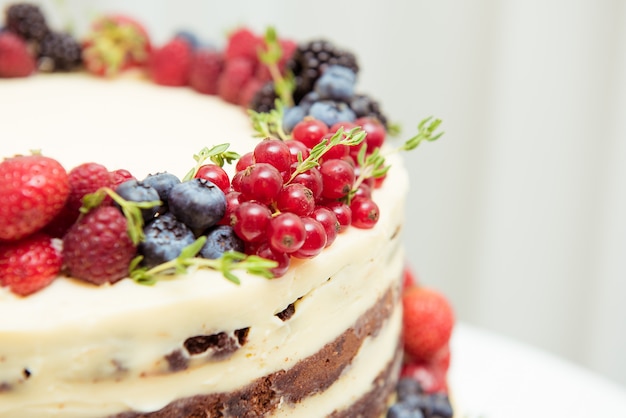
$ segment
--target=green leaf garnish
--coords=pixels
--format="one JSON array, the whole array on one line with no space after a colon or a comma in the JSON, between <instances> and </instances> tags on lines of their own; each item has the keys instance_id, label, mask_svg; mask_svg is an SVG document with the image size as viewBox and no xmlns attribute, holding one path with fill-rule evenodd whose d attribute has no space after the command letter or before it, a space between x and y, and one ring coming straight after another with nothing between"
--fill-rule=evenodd
<instances>
[{"instance_id":1,"label":"green leaf garnish","mask_svg":"<svg viewBox=\"0 0 626 418\"><path fill-rule=\"evenodd\" d=\"M347 132L345 132L342 127L328 140L323 140L312 148L309 155L306 159L302 160L300 154L298 157L298 164L290 178L285 184L289 184L298 174L305 172L311 168L318 167L320 158L333 147L339 144L350 146L355 146L360 144L365 140L366 132L359 127L356 127Z\"/></svg>"},{"instance_id":2,"label":"green leaf garnish","mask_svg":"<svg viewBox=\"0 0 626 418\"><path fill-rule=\"evenodd\" d=\"M424 119L419 123L418 128L418 133L413 137L406 141L400 148L401 151L409 151L415 149L423 140L431 142L436 140L440 138L445 132L442 132L435 134L435 132L441 123L441 119L437 119L433 120L432 116Z\"/></svg>"},{"instance_id":3,"label":"green leaf garnish","mask_svg":"<svg viewBox=\"0 0 626 418\"><path fill-rule=\"evenodd\" d=\"M204 147L196 154L193 157L196 162L196 164L184 177L182 181L188 181L194 178L201 166L209 159L215 164L221 167L223 167L225 163L231 164L241 156L237 153L232 151L228 151L230 144L228 143L223 143L210 148Z\"/></svg>"},{"instance_id":4,"label":"green leaf garnish","mask_svg":"<svg viewBox=\"0 0 626 418\"><path fill-rule=\"evenodd\" d=\"M255 255L247 255L243 253L232 251L227 252L217 259L208 259L196 257L206 241L206 236L201 236L193 243L183 249L179 257L149 269L139 266L141 259L131 262L130 277L139 284L153 285L161 278L173 275L186 273L189 267L206 268L221 272L224 277L235 284L240 285L240 280L233 271L244 270L251 274L258 275L270 279L274 277L270 269L277 267L277 262L265 259Z\"/></svg>"},{"instance_id":5,"label":"green leaf garnish","mask_svg":"<svg viewBox=\"0 0 626 418\"><path fill-rule=\"evenodd\" d=\"M256 132L256 137L265 138L272 137L284 140L290 139L290 135L285 132L283 128L283 121L285 105L283 101L279 99L275 99L275 108L268 112L257 112L251 109L248 109L248 113L251 119L253 128Z\"/></svg>"},{"instance_id":6,"label":"green leaf garnish","mask_svg":"<svg viewBox=\"0 0 626 418\"><path fill-rule=\"evenodd\" d=\"M260 48L258 52L259 60L268 68L274 84L274 89L279 99L287 106L293 106L293 92L295 89L295 78L292 74L282 75L279 66L280 61L283 55L283 50L278 38L276 30L272 27L268 27L264 37L264 48Z\"/></svg>"},{"instance_id":7,"label":"green leaf garnish","mask_svg":"<svg viewBox=\"0 0 626 418\"><path fill-rule=\"evenodd\" d=\"M155 201L137 202L126 200L110 188L104 187L93 193L85 195L82 200L83 204L80 209L80 214L85 214L97 207L101 204L107 195L111 197L120 207L127 221L127 230L130 238L134 245L138 245L144 239L143 226L143 217L140 209L149 209L163 204L160 200Z\"/></svg>"}]
</instances>

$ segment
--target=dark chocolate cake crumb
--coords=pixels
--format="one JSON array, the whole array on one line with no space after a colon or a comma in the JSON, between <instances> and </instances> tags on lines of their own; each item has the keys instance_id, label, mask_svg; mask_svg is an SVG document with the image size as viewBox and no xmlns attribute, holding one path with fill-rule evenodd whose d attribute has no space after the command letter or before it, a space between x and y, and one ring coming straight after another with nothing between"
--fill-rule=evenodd
<instances>
[{"instance_id":1,"label":"dark chocolate cake crumb","mask_svg":"<svg viewBox=\"0 0 626 418\"><path fill-rule=\"evenodd\" d=\"M295 311L295 303L291 303L291 304L287 306L284 310L276 314L276 316L284 322L291 318L294 315Z\"/></svg>"},{"instance_id":2,"label":"dark chocolate cake crumb","mask_svg":"<svg viewBox=\"0 0 626 418\"><path fill-rule=\"evenodd\" d=\"M215 334L195 336L186 339L183 345L190 355L198 355L211 350L211 356L222 358L233 353L241 347L246 340L249 328L246 328L234 331L232 336L225 332L220 332Z\"/></svg>"},{"instance_id":3,"label":"dark chocolate cake crumb","mask_svg":"<svg viewBox=\"0 0 626 418\"><path fill-rule=\"evenodd\" d=\"M31 376L31 372L26 368L24 368L22 372L23 375L25 379L27 379Z\"/></svg>"},{"instance_id":4,"label":"dark chocolate cake crumb","mask_svg":"<svg viewBox=\"0 0 626 418\"><path fill-rule=\"evenodd\" d=\"M169 368L172 372L176 372L184 370L188 367L188 363L189 361L187 357L183 354L182 350L176 350L171 353L165 356L165 358L168 362Z\"/></svg>"},{"instance_id":5,"label":"dark chocolate cake crumb","mask_svg":"<svg viewBox=\"0 0 626 418\"><path fill-rule=\"evenodd\" d=\"M249 327L245 327L247 328L240 329L235 331L234 334L238 341L240 346L242 346L246 343L248 334L250 329Z\"/></svg>"}]
</instances>

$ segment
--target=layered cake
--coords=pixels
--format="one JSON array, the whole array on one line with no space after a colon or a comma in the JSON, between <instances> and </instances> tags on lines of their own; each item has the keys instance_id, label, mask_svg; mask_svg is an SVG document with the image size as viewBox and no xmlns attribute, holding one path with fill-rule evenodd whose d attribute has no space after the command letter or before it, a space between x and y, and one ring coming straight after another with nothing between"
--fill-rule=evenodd
<instances>
[{"instance_id":1,"label":"layered cake","mask_svg":"<svg viewBox=\"0 0 626 418\"><path fill-rule=\"evenodd\" d=\"M413 283L404 255L402 240L408 176L396 148L404 146L377 138L391 126L372 100L350 90L356 72L353 55L336 54L336 62L316 66L318 79L333 72L337 85L298 81L289 91L290 102L283 108L282 78L274 72L304 74L292 56L310 53L315 42L302 48L268 35L254 47L254 74L245 83L232 81L242 72L242 48L229 44L224 51L210 51L202 74L215 73L214 81L193 74L196 51L188 34L160 48L149 44L147 33L134 19L117 17L94 26L97 33L123 28L123 61L98 61L88 57L103 40L91 36L58 54L45 40L51 33L33 5L20 5L7 11L6 30L0 34L0 113L3 119L0 172L0 409L0 417L395 417L409 412L426 416L451 416L445 379L449 355L447 346L453 319L444 298ZM416 141L435 139L436 126L428 118L420 127ZM169 47L171 55L190 62L183 70L158 55ZM263 55L279 44L281 53L273 58ZM350 99L369 102L365 113ZM274 78L259 75L264 62ZM22 43L31 58L19 57ZM321 113L311 108L323 102L326 106ZM344 100L329 100L328 95L345 95ZM82 55L71 59L77 44Z\"/></svg>"}]
</instances>

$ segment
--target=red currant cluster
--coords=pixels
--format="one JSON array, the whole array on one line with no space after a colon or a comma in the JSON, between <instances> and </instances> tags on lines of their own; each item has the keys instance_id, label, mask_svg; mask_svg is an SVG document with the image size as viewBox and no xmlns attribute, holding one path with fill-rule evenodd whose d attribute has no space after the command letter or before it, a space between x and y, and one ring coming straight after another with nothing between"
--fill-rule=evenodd
<instances>
[{"instance_id":1,"label":"red currant cluster","mask_svg":"<svg viewBox=\"0 0 626 418\"><path fill-rule=\"evenodd\" d=\"M226 213L220 223L233 226L234 232L245 242L246 254L254 254L277 262L278 266L271 271L277 278L287 271L292 257L303 259L313 257L332 244L337 236L351 226L363 229L372 228L378 220L379 208L372 199L372 189L382 184L382 179L364 175L357 156L363 146L365 155L382 146L386 133L384 126L374 119L363 118L351 124L343 123L330 127L315 119L305 119L294 127L291 139L285 140L267 138L258 143L254 150L241 156L236 162L236 172L231 180L221 167L212 164L201 166L195 176L211 180L225 193L227 204ZM330 140L338 134L344 135L358 127L366 134L364 140L357 145L350 146L340 141L333 145ZM324 147L322 155L309 166L303 163L311 156L312 150Z\"/></svg>"}]
</instances>

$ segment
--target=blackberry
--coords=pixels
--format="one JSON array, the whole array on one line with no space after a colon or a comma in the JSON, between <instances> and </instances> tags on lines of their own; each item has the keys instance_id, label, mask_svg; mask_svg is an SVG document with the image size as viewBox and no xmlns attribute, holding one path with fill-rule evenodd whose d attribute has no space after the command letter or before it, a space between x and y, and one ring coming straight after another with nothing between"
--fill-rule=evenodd
<instances>
[{"instance_id":1,"label":"blackberry","mask_svg":"<svg viewBox=\"0 0 626 418\"><path fill-rule=\"evenodd\" d=\"M278 97L275 91L274 83L270 81L264 84L254 95L249 105L249 108L257 112L262 113L266 113L274 109L275 105L275 101Z\"/></svg>"},{"instance_id":2,"label":"blackberry","mask_svg":"<svg viewBox=\"0 0 626 418\"><path fill-rule=\"evenodd\" d=\"M82 61L82 51L79 42L68 33L54 32L49 32L43 39L40 44L39 55L39 68L44 71L70 71L81 65Z\"/></svg>"},{"instance_id":3,"label":"blackberry","mask_svg":"<svg viewBox=\"0 0 626 418\"><path fill-rule=\"evenodd\" d=\"M357 94L350 99L348 104L355 114L357 118L364 117L373 117L377 119L387 128L388 126L388 119L383 113L378 102L367 95L363 94Z\"/></svg>"},{"instance_id":4,"label":"blackberry","mask_svg":"<svg viewBox=\"0 0 626 418\"><path fill-rule=\"evenodd\" d=\"M37 5L27 3L18 3L8 7L6 11L6 25L8 29L27 40L41 41L48 34L49 30L47 23L43 14Z\"/></svg>"},{"instance_id":5,"label":"blackberry","mask_svg":"<svg viewBox=\"0 0 626 418\"><path fill-rule=\"evenodd\" d=\"M355 55L351 52L339 49L332 43L322 39L311 41L305 44L299 45L294 53L287 63L287 68L295 75L296 87L294 94L294 100L297 104L303 96L312 90L316 81L328 65L340 65L352 69L357 75L359 68Z\"/></svg>"}]
</instances>

